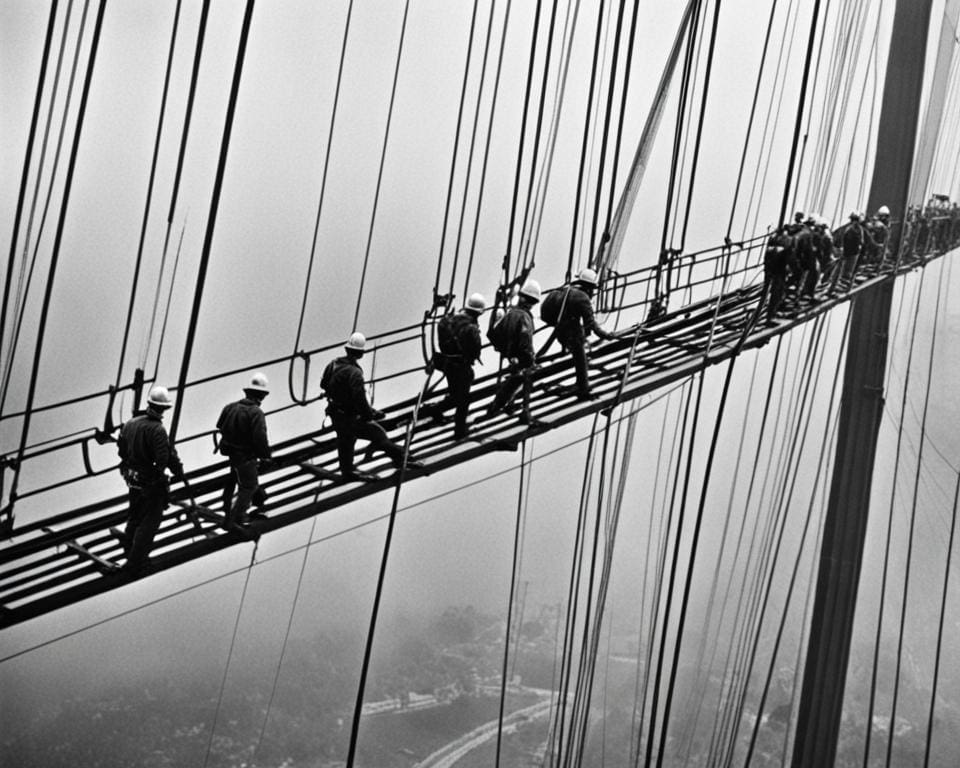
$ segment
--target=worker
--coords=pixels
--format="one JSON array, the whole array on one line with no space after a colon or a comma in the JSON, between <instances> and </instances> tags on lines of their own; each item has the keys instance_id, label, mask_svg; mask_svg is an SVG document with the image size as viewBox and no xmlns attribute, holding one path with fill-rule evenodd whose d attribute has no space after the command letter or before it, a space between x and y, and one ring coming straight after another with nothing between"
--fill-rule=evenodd
<instances>
[{"instance_id":1,"label":"worker","mask_svg":"<svg viewBox=\"0 0 960 768\"><path fill-rule=\"evenodd\" d=\"M228 458L230 467L230 478L224 491L224 505L227 527L237 531L251 521L246 512L253 503L256 507L256 514L262 515L266 494L259 484L259 473L270 466L271 454L265 416L261 407L263 401L269 393L268 377L257 371L243 389L244 398L228 404L222 409L216 425L220 434L219 451ZM237 489L236 499L230 504L234 489Z\"/></svg>"},{"instance_id":2,"label":"worker","mask_svg":"<svg viewBox=\"0 0 960 768\"><path fill-rule=\"evenodd\" d=\"M867 249L866 260L873 272L879 270L886 258L886 250L889 233L889 223L890 211L886 205L881 205L866 226L866 243Z\"/></svg>"},{"instance_id":3,"label":"worker","mask_svg":"<svg viewBox=\"0 0 960 768\"><path fill-rule=\"evenodd\" d=\"M763 294L767 299L766 312L766 326L776 326L776 318L784 299L788 271L792 258L793 240L788 233L788 224L777 229L769 238L766 246L764 258L764 274L765 280Z\"/></svg>"},{"instance_id":4,"label":"worker","mask_svg":"<svg viewBox=\"0 0 960 768\"><path fill-rule=\"evenodd\" d=\"M840 250L839 263L835 269L831 285L831 294L835 295L838 290L849 290L853 285L855 273L859 264L866 241L866 234L862 224L863 216L860 211L854 211L849 214L849 222L834 232L834 243Z\"/></svg>"},{"instance_id":5,"label":"worker","mask_svg":"<svg viewBox=\"0 0 960 768\"><path fill-rule=\"evenodd\" d=\"M801 227L794 236L794 247L797 261L801 274L798 284L798 302L818 302L815 291L820 276L819 239L816 229L817 221L817 214L812 214L806 218Z\"/></svg>"},{"instance_id":6,"label":"worker","mask_svg":"<svg viewBox=\"0 0 960 768\"><path fill-rule=\"evenodd\" d=\"M587 339L591 332L606 340L615 338L614 334L608 333L596 322L592 302L593 295L598 283L598 273L591 268L583 268L573 282L563 287L549 292L541 304L541 319L556 328L556 337L573 359L576 375L575 391L579 400L593 400L588 376Z\"/></svg>"},{"instance_id":7,"label":"worker","mask_svg":"<svg viewBox=\"0 0 960 768\"><path fill-rule=\"evenodd\" d=\"M162 423L163 415L173 402L168 390L162 386L155 386L148 392L147 409L121 425L118 441L121 474L128 488L129 512L124 531L117 534L126 555L126 562L121 570L136 575L142 575L150 570L149 554L161 522L163 512L169 504L169 480L165 471L169 469L175 479L184 480L183 465Z\"/></svg>"},{"instance_id":8,"label":"worker","mask_svg":"<svg viewBox=\"0 0 960 768\"><path fill-rule=\"evenodd\" d=\"M366 340L362 333L354 332L345 344L345 354L329 363L322 374L321 386L328 400L326 412L330 417L337 435L339 466L344 479L366 481L376 479L374 475L358 471L354 468L354 449L357 438L368 440L373 448L378 448L388 455L396 468L401 469L404 464L404 449L390 441L384 428L377 422L385 416L382 412L371 407L365 392L363 371L358 361L365 352ZM407 456L406 468L422 468L424 463Z\"/></svg>"},{"instance_id":9,"label":"worker","mask_svg":"<svg viewBox=\"0 0 960 768\"><path fill-rule=\"evenodd\" d=\"M519 291L516 304L508 309L489 329L488 337L495 348L509 364L508 372L487 411L487 416L491 417L503 410L512 410L513 399L522 387L523 404L520 421L526 424L533 424L530 406L532 387L532 377L535 367L535 353L533 344L534 322L531 310L541 299L541 289L539 283L532 278L526 280Z\"/></svg>"},{"instance_id":10,"label":"worker","mask_svg":"<svg viewBox=\"0 0 960 768\"><path fill-rule=\"evenodd\" d=\"M468 421L470 388L474 378L473 364L480 360L482 344L478 320L487 307L486 297L479 293L474 293L467 300L461 311L443 316L437 324L438 351L434 358L434 366L445 375L448 387L447 396L438 403L426 406L421 410L424 416L440 421L445 410L451 407L455 408L454 425L454 438L461 441L468 436Z\"/></svg>"}]
</instances>

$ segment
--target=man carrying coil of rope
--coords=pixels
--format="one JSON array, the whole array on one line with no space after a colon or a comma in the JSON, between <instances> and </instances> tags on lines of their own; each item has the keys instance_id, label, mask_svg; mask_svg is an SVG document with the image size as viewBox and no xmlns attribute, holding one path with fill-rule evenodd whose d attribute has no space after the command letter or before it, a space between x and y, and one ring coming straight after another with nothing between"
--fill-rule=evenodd
<instances>
[{"instance_id":1,"label":"man carrying coil of rope","mask_svg":"<svg viewBox=\"0 0 960 768\"><path fill-rule=\"evenodd\" d=\"M573 359L576 375L575 391L578 399L583 401L595 399L590 389L587 352L587 338L591 332L605 340L615 339L615 335L607 332L595 320L592 298L598 284L598 273L591 268L584 268L577 275L574 281L563 287L549 292L541 304L541 320L555 327L556 338Z\"/></svg>"},{"instance_id":2,"label":"man carrying coil of rope","mask_svg":"<svg viewBox=\"0 0 960 768\"><path fill-rule=\"evenodd\" d=\"M219 450L230 462L231 474L223 494L227 528L238 530L249 522L247 511L252 504L256 504L257 512L261 514L266 495L258 481L259 471L271 463L271 451L267 434L266 420L261 405L269 390L267 377L262 373L255 373L248 384L243 388L244 398L226 405L222 410L216 425L220 433ZM235 502L230 503L235 487L237 491Z\"/></svg>"},{"instance_id":3,"label":"man carrying coil of rope","mask_svg":"<svg viewBox=\"0 0 960 768\"><path fill-rule=\"evenodd\" d=\"M401 469L404 464L404 449L391 441L383 427L377 422L385 416L382 412L371 407L365 395L363 371L358 361L365 351L366 339L362 333L354 332L344 346L345 355L330 362L324 370L321 380L321 386L328 400L326 412L330 417L337 435L339 467L344 478L350 480L369 481L377 478L373 475L355 470L354 465L354 448L357 438L370 441L372 447L381 450L389 456L396 468ZM406 468L423 468L423 463L407 456Z\"/></svg>"},{"instance_id":4,"label":"man carrying coil of rope","mask_svg":"<svg viewBox=\"0 0 960 768\"><path fill-rule=\"evenodd\" d=\"M173 404L168 391L164 386L154 386L148 394L147 409L122 425L118 439L118 452L121 460L120 471L128 487L129 512L125 530L117 533L127 559L121 571L139 575L150 570L149 555L154 539L162 520L163 511L169 504L169 481L165 470L170 470L174 478L184 480L184 472L182 463L162 424L163 413Z\"/></svg>"},{"instance_id":5,"label":"man carrying coil of rope","mask_svg":"<svg viewBox=\"0 0 960 768\"><path fill-rule=\"evenodd\" d=\"M525 424L533 424L530 406L532 387L532 375L536 365L533 340L534 321L531 309L540 301L541 289L537 280L528 279L519 290L516 305L509 308L501 318L495 319L488 332L488 337L494 347L510 364L508 374L501 384L485 416L489 418L504 410L510 410L515 396L522 389L523 405L520 421Z\"/></svg>"},{"instance_id":6,"label":"man carrying coil of rope","mask_svg":"<svg viewBox=\"0 0 960 768\"><path fill-rule=\"evenodd\" d=\"M454 438L461 441L468 436L467 420L470 402L470 388L474 378L473 364L480 360L482 344L477 318L486 310L486 299L481 293L474 293L468 299L462 310L456 313L444 315L437 324L437 334L439 351L434 357L434 366L445 375L448 386L448 393L440 403L424 406L421 411L425 417L441 420L445 409L455 407L455 419Z\"/></svg>"}]
</instances>

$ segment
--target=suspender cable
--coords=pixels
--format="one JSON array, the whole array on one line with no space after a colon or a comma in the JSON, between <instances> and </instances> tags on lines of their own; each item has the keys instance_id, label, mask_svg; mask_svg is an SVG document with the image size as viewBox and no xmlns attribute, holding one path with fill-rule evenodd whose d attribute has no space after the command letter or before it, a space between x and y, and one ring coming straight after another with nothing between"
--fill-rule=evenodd
<instances>
[{"instance_id":1,"label":"suspender cable","mask_svg":"<svg viewBox=\"0 0 960 768\"><path fill-rule=\"evenodd\" d=\"M406 0L393 76L387 119L382 147L372 211L365 250L359 288L352 327L352 331L356 331L357 327L365 282L378 206L392 118L406 29L409 7L409 0Z\"/></svg>"},{"instance_id":2,"label":"suspender cable","mask_svg":"<svg viewBox=\"0 0 960 768\"><path fill-rule=\"evenodd\" d=\"M960 473L958 473L955 487L950 528L947 547L947 554L944 572L943 585L938 626L934 668L930 696L930 701L926 735L926 745L924 759L924 768L930 764L930 752L933 734L935 705L938 686L947 599L951 568L953 546L956 528L958 504L960 500Z\"/></svg>"},{"instance_id":3,"label":"suspender cable","mask_svg":"<svg viewBox=\"0 0 960 768\"><path fill-rule=\"evenodd\" d=\"M250 562L246 569L246 573L235 620L225 666L219 690L217 702L211 727L203 763L204 768L208 765L215 735L217 723L221 709L229 671L238 634L242 612L253 566L255 562L259 542L255 542Z\"/></svg>"},{"instance_id":4,"label":"suspender cable","mask_svg":"<svg viewBox=\"0 0 960 768\"><path fill-rule=\"evenodd\" d=\"M872 658L870 689L868 701L864 743L864 768L868 765L872 736L872 719L876 698L877 681L880 647L886 599L895 501L908 400L910 376L913 369L912 362L916 339L923 286L926 270L921 270L917 296L915 301L913 322L904 375L900 414L894 458L884 551L876 628Z\"/></svg>"},{"instance_id":5,"label":"suspender cable","mask_svg":"<svg viewBox=\"0 0 960 768\"><path fill-rule=\"evenodd\" d=\"M548 78L552 59L554 37L558 6L558 0L553 0L550 21L547 36L547 44L544 57L543 70L539 94L538 113L528 180L523 221L521 227L521 241L524 241L527 231L527 226L530 215L535 206L534 183L537 168L539 149L544 117ZM518 267L520 271L525 270L528 265L528 249L522 245L519 250L523 250L522 267L519 266L520 260L518 252Z\"/></svg>"},{"instance_id":6,"label":"suspender cable","mask_svg":"<svg viewBox=\"0 0 960 768\"><path fill-rule=\"evenodd\" d=\"M463 119L466 102L466 95L475 36L475 32L479 0L474 0L468 42L464 64L464 73L462 81L457 121L452 152L451 166L449 175L440 244L438 252L437 268L434 285L434 295L438 295L451 206L455 175L457 164Z\"/></svg>"},{"instance_id":7,"label":"suspender cable","mask_svg":"<svg viewBox=\"0 0 960 768\"><path fill-rule=\"evenodd\" d=\"M897 658L894 674L893 698L889 723L895 724L899 697L899 688L904 636L910 581L910 573L913 557L913 545L919 485L925 440L925 436L934 366L937 335L937 322L934 323L931 335L927 382L921 421L921 434L917 451L916 469L907 546L897 648ZM944 280L941 270L934 313L935 319L939 314ZM888 768L891 764L894 732L892 727L887 744L885 764Z\"/></svg>"},{"instance_id":8,"label":"suspender cable","mask_svg":"<svg viewBox=\"0 0 960 768\"><path fill-rule=\"evenodd\" d=\"M600 57L599 52L602 35L605 0L599 0L596 30L588 96L586 107L582 142L573 212L573 221L567 267L565 274L564 282L569 282L572 277L577 235L577 225L579 218L580 203L583 192L585 170L588 146L589 128L592 115L598 67Z\"/></svg>"},{"instance_id":9,"label":"suspender cable","mask_svg":"<svg viewBox=\"0 0 960 768\"><path fill-rule=\"evenodd\" d=\"M690 214L704 124L715 49L721 4L721 0L715 0L714 13L708 49L707 59L701 98L697 128L694 143L693 156L691 162L687 198L680 238L680 250L684 249Z\"/></svg>"},{"instance_id":10,"label":"suspender cable","mask_svg":"<svg viewBox=\"0 0 960 768\"><path fill-rule=\"evenodd\" d=\"M596 234L601 202L603 183L612 117L612 110L617 80L617 68L619 61L622 31L625 7L625 0L620 0L618 9L613 51L606 100L603 135L597 173L597 181L589 244L590 255L588 263L593 263L593 250L599 247L597 243ZM611 194L605 226L609 221L610 212L612 209L612 194ZM613 163L611 172L614 179L616 174L616 158ZM622 129L623 117L621 112L619 123ZM603 230L606 234L606 225Z\"/></svg>"},{"instance_id":11,"label":"suspender cable","mask_svg":"<svg viewBox=\"0 0 960 768\"><path fill-rule=\"evenodd\" d=\"M3 307L0 311L0 349L6 349L0 375L0 414L2 414L12 375L15 356L26 308L26 302L32 282L43 226L53 193L53 187L60 155L80 52L89 0L86 0L78 34L67 93L50 180L33 251L33 257L28 259L35 209L39 196L49 134L51 129L63 58L65 53L73 5L73 1L69 0L63 26L61 40L47 114L30 211L27 224L20 270L17 281L17 293L9 310L13 324L10 334L10 341L4 346L4 321L8 312L7 305L8 292L12 285L12 272L15 261L16 242L18 237L20 210L22 204L18 203L11 249L8 275L5 283ZM25 175L32 162L32 136L28 143L28 156L25 162ZM41 81L38 85L38 99L42 94L42 84L46 76L41 74ZM46 48L42 58L42 68L46 68L48 53Z\"/></svg>"},{"instance_id":12,"label":"suspender cable","mask_svg":"<svg viewBox=\"0 0 960 768\"><path fill-rule=\"evenodd\" d=\"M2 346L6 331L6 318L8 310L9 294L13 279L14 266L16 261L17 243L32 159L33 148L46 76L47 67L59 0L52 0L41 58L41 62L27 142L10 244L6 278L4 285L2 303L0 307L0 346ZM0 400L0 413L2 413L2 400ZM6 384L2 394L6 395ZM12 350L14 344L7 348ZM51 107L53 101L51 96Z\"/></svg>"},{"instance_id":13,"label":"suspender cable","mask_svg":"<svg viewBox=\"0 0 960 768\"><path fill-rule=\"evenodd\" d=\"M504 271L505 282L509 281L511 274L511 258L515 225L517 216L517 206L526 137L526 130L531 93L538 34L541 20L542 0L537 0L531 39L523 109L521 119L521 126L514 183L509 221L508 236L504 260Z\"/></svg>"},{"instance_id":14,"label":"suspender cable","mask_svg":"<svg viewBox=\"0 0 960 768\"><path fill-rule=\"evenodd\" d=\"M348 752L345 764L347 768L353 768L356 757L360 722L368 672L372 655L372 649L385 580L387 567L398 510L399 498L406 472L414 426L425 394L429 387L432 372L426 378L416 401L411 419L407 425L401 466L397 472L392 504L388 519L382 555L374 597L355 703L352 720Z\"/></svg>"},{"instance_id":15,"label":"suspender cable","mask_svg":"<svg viewBox=\"0 0 960 768\"><path fill-rule=\"evenodd\" d=\"M115 386L119 389L133 316L148 221L151 206L156 169L160 146L160 141L164 123L169 85L181 8L181 0L177 0L176 4L162 91L160 111L157 126L147 186L147 192L140 232L126 320L115 382Z\"/></svg>"},{"instance_id":16,"label":"suspender cable","mask_svg":"<svg viewBox=\"0 0 960 768\"><path fill-rule=\"evenodd\" d=\"M449 293L453 294L459 260L460 249L465 223L469 189L472 176L474 151L476 146L482 98L487 74L487 62L489 57L494 17L496 9L496 0L492 0L488 17L483 56L481 62L480 79L477 91L477 99L475 103L467 165L463 186L457 235L454 251L454 260L451 271Z\"/></svg>"},{"instance_id":17,"label":"suspender cable","mask_svg":"<svg viewBox=\"0 0 960 768\"><path fill-rule=\"evenodd\" d=\"M516 586L516 580L518 576L518 560L520 548L520 538L524 492L524 474L527 470L526 455L526 440L521 444L521 459L512 562L506 623L501 678L501 686L499 703L497 735L495 755L495 766L500 767L502 734L507 682L508 661L512 620Z\"/></svg>"},{"instance_id":18,"label":"suspender cable","mask_svg":"<svg viewBox=\"0 0 960 768\"><path fill-rule=\"evenodd\" d=\"M199 22L187 102L178 156L167 219L167 228L164 244L164 253L166 251L178 196L179 189L192 116L201 60L210 5L210 0L203 0Z\"/></svg>"},{"instance_id":19,"label":"suspender cable","mask_svg":"<svg viewBox=\"0 0 960 768\"><path fill-rule=\"evenodd\" d=\"M779 219L779 225L784 224L792 184L792 180L801 131L810 67L813 56L813 49L816 37L816 31L818 23L821 0L815 0L802 78L793 139L792 143Z\"/></svg>"},{"instance_id":20,"label":"suspender cable","mask_svg":"<svg viewBox=\"0 0 960 768\"><path fill-rule=\"evenodd\" d=\"M479 221L484 195L487 169L494 122L498 101L500 80L508 30L512 6L512 0L507 0L504 22L502 31L488 124L476 206L476 213L473 226L473 234L465 278L463 292L466 296L468 292L477 241L477 235L479 228Z\"/></svg>"},{"instance_id":21,"label":"suspender cable","mask_svg":"<svg viewBox=\"0 0 960 768\"><path fill-rule=\"evenodd\" d=\"M334 135L340 96L343 72L352 16L353 0L350 0L345 20L332 107L323 164L317 209L314 225L306 278L294 345L294 353L299 351L302 332L315 258L321 214L323 209L329 164Z\"/></svg>"},{"instance_id":22,"label":"suspender cable","mask_svg":"<svg viewBox=\"0 0 960 768\"><path fill-rule=\"evenodd\" d=\"M65 224L87 104L99 44L106 4L106 0L100 0L89 55L64 186L63 198L50 260L48 274L37 331L37 337L29 382L20 440L10 488L8 505L0 514L6 513L7 519L0 522L0 528L8 527L12 530L13 520L13 510L23 456L26 448L35 398L44 338Z\"/></svg>"},{"instance_id":23,"label":"suspender cable","mask_svg":"<svg viewBox=\"0 0 960 768\"><path fill-rule=\"evenodd\" d=\"M733 196L726 234L726 239L730 238L732 232L734 215L736 210L745 167L746 159L751 137L754 120L759 99L759 93L766 62L778 0L773 0L768 21L763 44L759 68L752 98L750 112L747 123L747 129L743 145Z\"/></svg>"},{"instance_id":24,"label":"suspender cable","mask_svg":"<svg viewBox=\"0 0 960 768\"><path fill-rule=\"evenodd\" d=\"M247 0L243 20L220 149L218 163L196 282L195 292L184 349L184 353L177 388L178 394L173 409L170 430L170 440L174 441L179 424L189 368L209 261L233 124L249 32L255 0Z\"/></svg>"},{"instance_id":25,"label":"suspender cable","mask_svg":"<svg viewBox=\"0 0 960 768\"><path fill-rule=\"evenodd\" d=\"M152 378L156 380L158 373L173 294L174 287L179 265L186 223L184 223L179 238L168 288L157 348L155 363ZM149 341L153 336L153 332L161 290L160 279L163 275L167 255L165 251L161 258L161 265L151 318L150 328L147 333L147 344L144 348L141 367L145 369L149 353Z\"/></svg>"}]
</instances>

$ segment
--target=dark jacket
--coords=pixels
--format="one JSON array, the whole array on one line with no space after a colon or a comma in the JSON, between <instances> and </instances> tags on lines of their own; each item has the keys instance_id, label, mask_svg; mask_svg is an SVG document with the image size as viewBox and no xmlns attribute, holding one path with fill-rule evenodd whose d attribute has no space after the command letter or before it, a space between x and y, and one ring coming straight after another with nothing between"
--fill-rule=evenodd
<instances>
[{"instance_id":1,"label":"dark jacket","mask_svg":"<svg viewBox=\"0 0 960 768\"><path fill-rule=\"evenodd\" d=\"M534 320L529 308L522 306L514 306L509 309L500 321L503 326L503 332L506 339L506 357L516 359L521 368L531 367L535 361L535 352L533 343L534 325Z\"/></svg>"},{"instance_id":2,"label":"dark jacket","mask_svg":"<svg viewBox=\"0 0 960 768\"><path fill-rule=\"evenodd\" d=\"M330 362L324 370L321 380L321 387L329 401L328 412L336 413L337 411L346 416L358 418L364 421L375 420L376 413L367 400L362 369L357 360L346 355Z\"/></svg>"},{"instance_id":3,"label":"dark jacket","mask_svg":"<svg viewBox=\"0 0 960 768\"><path fill-rule=\"evenodd\" d=\"M118 451L121 461L121 470L130 469L141 475L145 481L151 482L163 479L165 470L169 469L176 478L183 475L182 463L162 424L161 417L152 411L148 410L131 419L122 425L118 439Z\"/></svg>"},{"instance_id":4,"label":"dark jacket","mask_svg":"<svg viewBox=\"0 0 960 768\"><path fill-rule=\"evenodd\" d=\"M221 434L220 445L220 452L228 457L247 458L259 458L266 459L272 455L268 440L265 416L258 401L252 398L246 397L224 407L219 417L216 425Z\"/></svg>"},{"instance_id":5,"label":"dark jacket","mask_svg":"<svg viewBox=\"0 0 960 768\"><path fill-rule=\"evenodd\" d=\"M772 277L781 277L786 275L789 265L793 258L793 239L784 232L775 232L768 240L764 256L765 275Z\"/></svg>"},{"instance_id":6,"label":"dark jacket","mask_svg":"<svg viewBox=\"0 0 960 768\"><path fill-rule=\"evenodd\" d=\"M438 336L440 351L443 355L461 359L470 364L480 359L482 343L477 317L472 313L462 310L449 316L449 334L442 334Z\"/></svg>"}]
</instances>

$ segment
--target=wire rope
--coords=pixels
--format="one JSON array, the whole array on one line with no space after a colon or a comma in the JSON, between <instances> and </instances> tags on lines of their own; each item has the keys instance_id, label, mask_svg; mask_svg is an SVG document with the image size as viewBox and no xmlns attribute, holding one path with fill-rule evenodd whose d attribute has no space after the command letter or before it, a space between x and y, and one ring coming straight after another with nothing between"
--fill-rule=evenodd
<instances>
[{"instance_id":1,"label":"wire rope","mask_svg":"<svg viewBox=\"0 0 960 768\"><path fill-rule=\"evenodd\" d=\"M46 79L47 68L57 16L58 0L52 0L51 3L40 62L40 67L28 134L12 230L6 277L4 284L2 304L0 308L0 344L5 337L9 297L16 260L17 244L32 159L33 149ZM64 27L64 44L66 37L66 21ZM51 110L54 99L51 95Z\"/></svg>"},{"instance_id":2,"label":"wire rope","mask_svg":"<svg viewBox=\"0 0 960 768\"><path fill-rule=\"evenodd\" d=\"M147 190L140 230L128 305L114 387L119 389L121 380L133 318L138 285L141 271L145 241L155 182L157 163L160 150L160 142L164 124L168 94L181 8L181 0L177 0L175 10L164 77L159 113L147 184Z\"/></svg>"},{"instance_id":3,"label":"wire rope","mask_svg":"<svg viewBox=\"0 0 960 768\"><path fill-rule=\"evenodd\" d=\"M299 352L306 309L315 261L320 223L324 202L329 168L341 91L343 73L346 56L354 0L350 0L345 18L332 105L322 168L317 208L312 235L311 246L294 345L294 353Z\"/></svg>"},{"instance_id":4,"label":"wire rope","mask_svg":"<svg viewBox=\"0 0 960 768\"><path fill-rule=\"evenodd\" d=\"M870 684L867 705L867 722L864 738L864 767L869 758L872 736L872 719L876 698L880 647L885 608L889 572L895 501L901 454L904 437L904 422L909 392L910 377L917 332L923 285L926 270L922 270L914 306L914 313L904 377L900 416L894 453L893 470L884 544L883 563L881 567L880 590L872 659Z\"/></svg>"},{"instance_id":5,"label":"wire rope","mask_svg":"<svg viewBox=\"0 0 960 768\"><path fill-rule=\"evenodd\" d=\"M527 470L526 453L526 442L521 443L521 451L520 474L518 486L516 517L510 581L503 652L495 754L495 766L500 767L505 703L506 697L508 664L512 618L518 572L518 563L519 559L524 491L524 475Z\"/></svg>"},{"instance_id":6,"label":"wire rope","mask_svg":"<svg viewBox=\"0 0 960 768\"><path fill-rule=\"evenodd\" d=\"M3 412L13 371L13 366L26 311L26 303L32 283L47 215L52 200L54 186L68 120L68 116L74 92L75 77L78 68L89 6L89 0L85 0L71 64L71 68L51 171L43 208L28 267L27 255L30 249L30 237L32 233L35 201L38 196L45 160L48 130L51 126L58 88L62 57L68 37L68 29L73 5L72 0L68 5L48 111L38 166L34 192L24 245L21 267L17 282L18 288L10 313L14 322L6 349L2 384L0 388L0 415ZM16 241L20 224L16 220L11 247L11 257L15 256ZM5 291L10 289L12 275L9 270ZM0 325L6 316L7 310L5 306L0 314ZM44 68L49 54L45 51L42 65ZM0 327L0 347L3 343L3 331ZM27 167L33 162L28 158ZM42 82L37 86L42 90ZM10 270L14 266L11 259ZM38 98L42 95L38 89Z\"/></svg>"},{"instance_id":7,"label":"wire rope","mask_svg":"<svg viewBox=\"0 0 960 768\"><path fill-rule=\"evenodd\" d=\"M44 338L52 297L54 281L57 269L68 207L81 136L98 49L105 11L106 0L100 0L92 37L90 49L64 185L63 197L53 245L37 331L37 336L27 393L20 440L9 493L9 505L4 511L8 520L0 521L0 525L12 525L13 510L20 473L21 462L26 448L35 398Z\"/></svg>"},{"instance_id":8,"label":"wire rope","mask_svg":"<svg viewBox=\"0 0 960 768\"><path fill-rule=\"evenodd\" d=\"M205 768L209 763L218 721L221 709L230 667L237 638L244 604L253 564L255 560L259 542L255 542L250 563L247 567L244 582L233 628L225 665L219 689L218 696L205 753L203 764Z\"/></svg>"},{"instance_id":9,"label":"wire rope","mask_svg":"<svg viewBox=\"0 0 960 768\"><path fill-rule=\"evenodd\" d=\"M396 56L384 136L381 148L377 179L370 222L368 230L358 292L351 331L356 331L358 324L369 260L380 195L392 120L403 49L405 40L410 1L405 0L404 11Z\"/></svg>"},{"instance_id":10,"label":"wire rope","mask_svg":"<svg viewBox=\"0 0 960 768\"><path fill-rule=\"evenodd\" d=\"M910 575L913 556L914 534L917 506L917 491L919 484L924 442L921 438L918 448L917 462L908 536L898 637L890 722L891 730L886 749L885 765L889 768L891 764L893 744L895 735L893 725L895 724L899 698L900 676L910 581ZM931 333L927 383L924 399L923 416L921 427L921 435L925 434L934 367L937 335L937 324L935 321ZM934 317L938 318L944 281L941 270L934 312Z\"/></svg>"},{"instance_id":11,"label":"wire rope","mask_svg":"<svg viewBox=\"0 0 960 768\"><path fill-rule=\"evenodd\" d=\"M237 102L255 0L247 0L245 6L220 147L217 167L195 285L193 302L189 319L177 388L179 394L174 403L169 432L170 441L175 442L184 400L184 394L196 333L216 222Z\"/></svg>"},{"instance_id":12,"label":"wire rope","mask_svg":"<svg viewBox=\"0 0 960 768\"><path fill-rule=\"evenodd\" d=\"M480 216L486 187L486 178L494 125L494 121L499 99L501 77L508 30L510 22L512 6L512 0L507 0L494 81L481 170L471 242L465 276L463 282L463 294L468 295L478 237Z\"/></svg>"}]
</instances>

